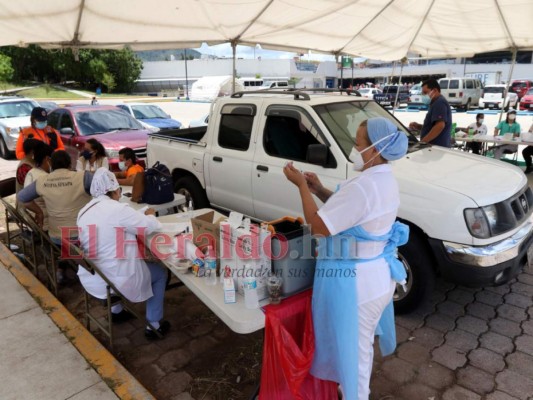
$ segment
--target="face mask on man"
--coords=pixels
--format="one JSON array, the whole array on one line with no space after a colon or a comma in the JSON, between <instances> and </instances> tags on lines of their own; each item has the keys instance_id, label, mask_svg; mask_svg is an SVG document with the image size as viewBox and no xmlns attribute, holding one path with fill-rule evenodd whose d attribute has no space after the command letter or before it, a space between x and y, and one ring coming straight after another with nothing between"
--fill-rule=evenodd
<instances>
[{"instance_id":1,"label":"face mask on man","mask_svg":"<svg viewBox=\"0 0 533 400\"><path fill-rule=\"evenodd\" d=\"M47 121L36 121L35 123L35 127L38 129L42 129L46 128L47 124Z\"/></svg>"},{"instance_id":2,"label":"face mask on man","mask_svg":"<svg viewBox=\"0 0 533 400\"><path fill-rule=\"evenodd\" d=\"M125 161L119 161L118 166L121 171L126 171L127 169L126 164L125 166Z\"/></svg>"},{"instance_id":3,"label":"face mask on man","mask_svg":"<svg viewBox=\"0 0 533 400\"><path fill-rule=\"evenodd\" d=\"M483 124L484 120L485 119L482 118L478 119L478 124L481 124L479 125Z\"/></svg>"},{"instance_id":4,"label":"face mask on man","mask_svg":"<svg viewBox=\"0 0 533 400\"><path fill-rule=\"evenodd\" d=\"M423 94L422 97L422 101L425 105L429 105L431 102L432 98L430 96L431 91L426 94Z\"/></svg>"}]
</instances>

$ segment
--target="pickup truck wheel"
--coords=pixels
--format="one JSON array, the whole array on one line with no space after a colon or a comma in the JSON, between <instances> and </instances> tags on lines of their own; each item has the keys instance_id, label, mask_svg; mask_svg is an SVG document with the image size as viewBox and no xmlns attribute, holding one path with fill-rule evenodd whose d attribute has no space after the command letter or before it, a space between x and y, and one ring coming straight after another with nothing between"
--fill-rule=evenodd
<instances>
[{"instance_id":1,"label":"pickup truck wheel","mask_svg":"<svg viewBox=\"0 0 533 400\"><path fill-rule=\"evenodd\" d=\"M409 242L398 249L399 260L403 263L407 273L407 282L404 289L401 285L397 285L394 297L394 306L396 314L402 314L412 311L420 305L432 291L434 286L435 276L433 268L433 261L428 248L427 244L420 234L411 230Z\"/></svg>"},{"instance_id":2,"label":"pickup truck wheel","mask_svg":"<svg viewBox=\"0 0 533 400\"><path fill-rule=\"evenodd\" d=\"M190 176L187 176L180 178L176 181L174 189L175 193L181 194L185 196L186 200L185 205L188 205L191 200L194 209L198 209L205 208L209 207L209 202L207 198L206 194L204 190L197 180Z\"/></svg>"},{"instance_id":3,"label":"pickup truck wheel","mask_svg":"<svg viewBox=\"0 0 533 400\"><path fill-rule=\"evenodd\" d=\"M3 137L0 137L0 155L2 158L7 160L8 159L12 158L13 154L12 152L8 150L7 146Z\"/></svg>"}]
</instances>

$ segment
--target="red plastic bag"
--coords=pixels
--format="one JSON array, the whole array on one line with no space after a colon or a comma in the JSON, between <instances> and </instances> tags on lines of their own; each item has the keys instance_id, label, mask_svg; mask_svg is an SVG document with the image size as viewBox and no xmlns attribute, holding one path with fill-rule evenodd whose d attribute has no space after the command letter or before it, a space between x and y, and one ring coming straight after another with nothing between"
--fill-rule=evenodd
<instances>
[{"instance_id":1,"label":"red plastic bag","mask_svg":"<svg viewBox=\"0 0 533 400\"><path fill-rule=\"evenodd\" d=\"M311 305L312 290L309 290L300 294L293 296L276 306L266 306L265 332L262 369L259 398L261 400L337 400L337 383L318 379L309 374L314 352L314 336Z\"/></svg>"}]
</instances>

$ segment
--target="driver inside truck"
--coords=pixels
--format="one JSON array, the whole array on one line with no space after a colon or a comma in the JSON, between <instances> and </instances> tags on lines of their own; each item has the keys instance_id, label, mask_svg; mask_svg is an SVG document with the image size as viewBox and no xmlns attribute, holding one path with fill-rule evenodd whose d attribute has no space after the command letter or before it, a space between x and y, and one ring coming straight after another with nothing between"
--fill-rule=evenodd
<instances>
[{"instance_id":1,"label":"driver inside truck","mask_svg":"<svg viewBox=\"0 0 533 400\"><path fill-rule=\"evenodd\" d=\"M378 117L363 121L357 129L355 144L349 156L358 175L341 183L335 192L325 188L314 173L302 173L289 162L284 169L284 175L299 189L306 222L310 225L313 235L319 237L317 262L314 283L312 310L315 335L315 351L311 374L321 379L339 383L345 400L368 399L370 378L372 368L374 335L378 326L383 334L380 340L380 345L383 356L392 353L396 345L392 301L396 283L405 284L406 271L396 255L397 247L408 242L408 226L396 221L400 201L398 184L393 174L389 161L398 160L406 154L408 146L408 137L387 119ZM313 194L326 204L319 209L313 198Z\"/></svg>"}]
</instances>

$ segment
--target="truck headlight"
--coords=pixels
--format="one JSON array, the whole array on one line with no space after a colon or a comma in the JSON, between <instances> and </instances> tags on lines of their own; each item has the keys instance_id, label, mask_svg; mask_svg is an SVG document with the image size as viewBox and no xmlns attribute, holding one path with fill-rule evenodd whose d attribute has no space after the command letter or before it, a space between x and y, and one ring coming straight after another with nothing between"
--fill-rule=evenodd
<instances>
[{"instance_id":1,"label":"truck headlight","mask_svg":"<svg viewBox=\"0 0 533 400\"><path fill-rule=\"evenodd\" d=\"M467 226L470 232L474 237L481 238L488 238L508 231L514 228L516 224L516 220L503 203L500 203L478 208L466 209L464 210L464 214Z\"/></svg>"},{"instance_id":2,"label":"truck headlight","mask_svg":"<svg viewBox=\"0 0 533 400\"><path fill-rule=\"evenodd\" d=\"M6 129L6 133L11 136L16 137L18 137L20 133L20 129L19 127L15 127L13 128L7 127Z\"/></svg>"},{"instance_id":3,"label":"truck headlight","mask_svg":"<svg viewBox=\"0 0 533 400\"><path fill-rule=\"evenodd\" d=\"M105 150L107 154L108 158L112 159L119 158L119 150L111 149L105 149Z\"/></svg>"}]
</instances>

